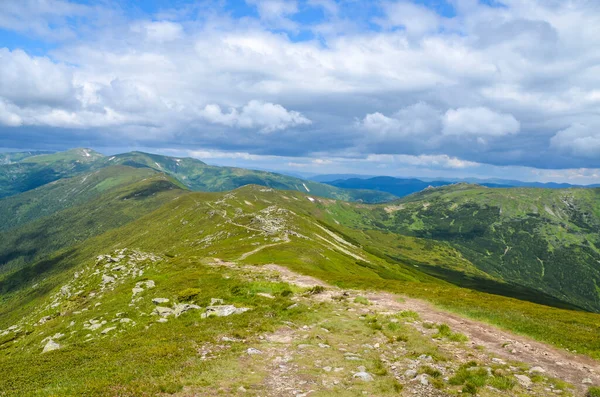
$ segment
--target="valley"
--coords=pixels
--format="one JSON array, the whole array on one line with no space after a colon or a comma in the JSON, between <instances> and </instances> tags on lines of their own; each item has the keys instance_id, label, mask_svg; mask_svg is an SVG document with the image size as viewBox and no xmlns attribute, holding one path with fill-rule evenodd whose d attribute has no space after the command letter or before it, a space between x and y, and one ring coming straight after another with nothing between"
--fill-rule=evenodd
<instances>
[{"instance_id":1,"label":"valley","mask_svg":"<svg viewBox=\"0 0 600 397\"><path fill-rule=\"evenodd\" d=\"M594 283L599 201L596 190L493 189L463 184L428 189L402 199L381 204L341 201L305 192L250 185L223 192L192 192L182 176L124 162L67 178L0 200L0 211L6 219L0 245L0 364L7 374L0 381L0 395L15 396L88 395L261 395L265 396L353 395L584 395L599 382L600 320ZM537 258L545 262L543 275Z\"/></svg>"}]
</instances>

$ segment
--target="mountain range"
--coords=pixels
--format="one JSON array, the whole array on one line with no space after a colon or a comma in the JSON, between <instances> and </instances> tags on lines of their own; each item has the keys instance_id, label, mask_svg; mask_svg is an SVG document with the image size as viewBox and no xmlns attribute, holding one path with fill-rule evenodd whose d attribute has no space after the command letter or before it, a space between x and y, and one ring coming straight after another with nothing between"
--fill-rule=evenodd
<instances>
[{"instance_id":1,"label":"mountain range","mask_svg":"<svg viewBox=\"0 0 600 397\"><path fill-rule=\"evenodd\" d=\"M581 375L590 376L583 366L561 374L558 355L527 357L524 336L550 345L575 363L574 350L593 360L600 356L600 189L493 188L463 183L434 186L400 198L387 193L340 188L267 172L209 166L198 160L134 152L108 157L84 148L59 153L14 155L0 167L0 220L0 368L0 395L294 395L316 390L323 395L397 395L402 392L421 395L532 393L544 395L583 393ZM475 327L492 327L489 343L475 332ZM498 327L514 334L500 343ZM533 369L543 363L543 373Z\"/></svg>"}]
</instances>

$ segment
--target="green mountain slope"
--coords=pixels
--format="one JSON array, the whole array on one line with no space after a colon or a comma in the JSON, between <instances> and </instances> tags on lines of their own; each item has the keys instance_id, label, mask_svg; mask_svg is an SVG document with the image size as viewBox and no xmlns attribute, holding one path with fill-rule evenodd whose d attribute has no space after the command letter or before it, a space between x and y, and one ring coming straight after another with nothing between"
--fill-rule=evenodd
<instances>
[{"instance_id":1,"label":"green mountain slope","mask_svg":"<svg viewBox=\"0 0 600 397\"><path fill-rule=\"evenodd\" d=\"M73 230L87 230L86 220L102 219L120 206L116 219L139 209L145 198L169 195L156 210L145 208L146 215L52 254L10 269L0 276L0 365L8 375L0 378L0 389L12 395L155 395L170 393L210 395L217 385L225 395L255 385L258 394L268 382L272 360L287 353L275 349L263 367L258 367L247 348L266 349L268 338L257 337L281 329L314 329L320 333L292 343L300 349L324 349L300 356L314 358L319 351L334 352L338 347L360 349L359 363L378 375L373 384L357 382L349 373L331 393L397 395L403 386L390 384L386 363L381 360L381 349L367 355L365 344L378 343L402 362L430 355L429 365L443 365L450 378L460 373L459 365L443 355L461 348L461 335L454 335L455 343L438 350L430 346L432 338L402 328L415 312L393 320L375 317L364 297L325 296L311 305L304 298L322 291L290 285L256 267L242 274L234 263L250 265L280 264L304 274L310 274L344 288L378 289L421 297L455 310L561 346L600 357L600 317L596 314L562 310L459 288L420 271L420 266L432 263L475 277L488 278L450 244L349 226L352 218L364 222L365 212L385 209L310 197L295 191L283 192L253 185L224 193L197 193L154 188L148 181L115 195L104 211L100 200L54 214L72 227L57 228L52 235L73 238ZM214 297L245 311L225 317L202 318ZM439 388L456 393L463 387L440 380ZM510 374L509 388L519 387ZM37 246L47 246L51 240L39 240ZM340 368L351 362L342 355ZM464 354L470 361L477 348ZM314 375L308 371L302 376L312 381ZM390 258L399 251L405 258ZM415 382L402 380L408 389ZM324 367L332 357L324 356ZM280 338L291 337L288 330ZM311 360L306 368L316 368Z\"/></svg>"},{"instance_id":2,"label":"green mountain slope","mask_svg":"<svg viewBox=\"0 0 600 397\"><path fill-rule=\"evenodd\" d=\"M187 158L178 158L139 152L132 152L106 157L89 149L81 148L58 153L30 156L23 154L14 156L14 160L21 160L7 164L0 163L0 198L31 190L62 178L67 178L115 165L124 165L139 168L148 168L171 175L193 191L226 191L250 184L254 184L284 190L297 190L318 196L350 201L359 201L371 203L387 202L398 198L392 194L370 190L341 189L328 185L274 173L229 167L210 166L197 159Z\"/></svg>"},{"instance_id":3,"label":"green mountain slope","mask_svg":"<svg viewBox=\"0 0 600 397\"><path fill-rule=\"evenodd\" d=\"M379 206L355 215L350 221L354 226L373 228L448 243L479 269L494 278L519 285L548 294L560 300L594 311L600 311L600 206L600 189L577 189L557 190L528 188L492 189L474 185L459 184L451 186L429 189L385 206Z\"/></svg>"},{"instance_id":4,"label":"green mountain slope","mask_svg":"<svg viewBox=\"0 0 600 397\"><path fill-rule=\"evenodd\" d=\"M133 183L157 176L158 172L146 168L135 168L124 166L110 166L99 170L69 178L64 178L18 195L0 199L0 217L3 221L0 225L0 231L9 229L32 221L38 218L50 215L61 210L78 205L96 198L111 191Z\"/></svg>"},{"instance_id":5,"label":"green mountain slope","mask_svg":"<svg viewBox=\"0 0 600 397\"><path fill-rule=\"evenodd\" d=\"M122 166L118 166L90 176L95 189L83 191L88 200L83 202L79 200L71 200L72 206L60 211L56 211L63 203L56 201L54 186L42 190L54 200L47 211L38 203L34 203L34 213L24 213L24 215L37 219L14 228L0 232L0 274L14 273L34 261L57 250L66 248L109 230L123 225L145 215L184 192L177 182L164 174ZM11 289L19 285L26 274L16 274L7 288ZM74 184L80 184L82 177L66 181L59 186L69 188ZM54 212L46 217L36 217L42 212ZM110 188L114 183L119 183L118 187ZM107 188L105 192L94 190ZM102 181L96 178L103 175ZM58 191L64 192L65 188Z\"/></svg>"},{"instance_id":6,"label":"green mountain slope","mask_svg":"<svg viewBox=\"0 0 600 397\"><path fill-rule=\"evenodd\" d=\"M74 149L67 151L58 153L37 155L31 156L26 153L13 154L9 163L0 165L0 198L9 196L30 190L65 177L70 177L91 170L98 159L102 158L102 155L89 149Z\"/></svg>"},{"instance_id":7,"label":"green mountain slope","mask_svg":"<svg viewBox=\"0 0 600 397\"><path fill-rule=\"evenodd\" d=\"M176 178L192 190L210 192L226 191L251 184L264 186L281 190L296 190L318 196L348 201L361 201L369 203L386 202L397 198L390 193L368 190L342 189L325 184L305 180L276 173L230 167L210 166L197 159L187 158L176 158L139 152L131 152L103 159L104 164L121 164L140 167L149 167L168 174Z\"/></svg>"}]
</instances>

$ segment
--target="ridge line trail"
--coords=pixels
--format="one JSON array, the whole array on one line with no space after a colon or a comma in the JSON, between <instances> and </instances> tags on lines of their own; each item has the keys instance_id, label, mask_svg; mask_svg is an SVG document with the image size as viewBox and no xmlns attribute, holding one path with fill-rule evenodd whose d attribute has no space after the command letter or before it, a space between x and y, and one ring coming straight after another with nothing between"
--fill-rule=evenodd
<instances>
[{"instance_id":1,"label":"ridge line trail","mask_svg":"<svg viewBox=\"0 0 600 397\"><path fill-rule=\"evenodd\" d=\"M521 361L533 367L538 366L543 368L549 376L561 379L572 384L578 390L580 394L584 395L589 385L581 384L584 379L589 378L596 384L600 383L600 362L586 356L574 354L554 347L539 341L501 329L496 326L471 319L437 308L425 301L384 292L364 291L354 291L367 298L371 304L370 308L379 312L410 310L417 312L424 321L448 324L452 330L465 334L469 339L469 343L482 346L494 356L510 361ZM315 295L314 298L323 300L330 299L334 292L342 292L343 290L313 277L300 274L280 265L271 264L258 267L278 273L283 281L301 287L313 287L318 285L329 289L329 293Z\"/></svg>"}]
</instances>

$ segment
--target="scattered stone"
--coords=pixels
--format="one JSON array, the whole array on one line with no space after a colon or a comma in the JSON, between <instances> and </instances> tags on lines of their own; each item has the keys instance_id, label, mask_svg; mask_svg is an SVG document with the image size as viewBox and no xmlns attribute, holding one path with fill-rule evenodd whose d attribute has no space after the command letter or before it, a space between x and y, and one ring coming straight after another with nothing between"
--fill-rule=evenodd
<instances>
[{"instance_id":1,"label":"scattered stone","mask_svg":"<svg viewBox=\"0 0 600 397\"><path fill-rule=\"evenodd\" d=\"M174 311L175 317L179 317L182 314L188 311L201 309L201 307L197 305L193 304L176 304L174 307Z\"/></svg>"},{"instance_id":2,"label":"scattered stone","mask_svg":"<svg viewBox=\"0 0 600 397\"><path fill-rule=\"evenodd\" d=\"M157 306L152 313L156 315L158 315L162 317L167 317L174 314L174 310L170 308L167 307Z\"/></svg>"},{"instance_id":3,"label":"scattered stone","mask_svg":"<svg viewBox=\"0 0 600 397\"><path fill-rule=\"evenodd\" d=\"M582 380L582 384L584 384L588 385L593 383L591 379L590 378L586 378Z\"/></svg>"},{"instance_id":4,"label":"scattered stone","mask_svg":"<svg viewBox=\"0 0 600 397\"><path fill-rule=\"evenodd\" d=\"M328 366L324 367L323 366L323 370L326 372L330 372L332 371L332 367Z\"/></svg>"},{"instance_id":5,"label":"scattered stone","mask_svg":"<svg viewBox=\"0 0 600 397\"><path fill-rule=\"evenodd\" d=\"M232 305L220 305L218 306L210 306L206 308L206 312L201 314L201 318L207 318L213 316L219 317L223 317L228 316L234 314L241 314L251 309L247 308L237 308Z\"/></svg>"},{"instance_id":6,"label":"scattered stone","mask_svg":"<svg viewBox=\"0 0 600 397\"><path fill-rule=\"evenodd\" d=\"M160 318L156 321L159 323L164 323L168 322L168 319L163 317Z\"/></svg>"},{"instance_id":7,"label":"scattered stone","mask_svg":"<svg viewBox=\"0 0 600 397\"><path fill-rule=\"evenodd\" d=\"M276 298L272 295L267 293L258 293L255 295L270 299L274 299Z\"/></svg>"},{"instance_id":8,"label":"scattered stone","mask_svg":"<svg viewBox=\"0 0 600 397\"><path fill-rule=\"evenodd\" d=\"M363 371L353 374L353 377L354 379L358 379L365 382L370 382L374 380L373 376L366 372Z\"/></svg>"},{"instance_id":9,"label":"scattered stone","mask_svg":"<svg viewBox=\"0 0 600 397\"><path fill-rule=\"evenodd\" d=\"M492 362L496 364L502 365L506 365L506 362L503 360L499 358L492 358Z\"/></svg>"},{"instance_id":10,"label":"scattered stone","mask_svg":"<svg viewBox=\"0 0 600 397\"><path fill-rule=\"evenodd\" d=\"M521 386L527 388L531 387L532 383L531 379L528 376L524 375L516 374L518 375L514 375L517 380Z\"/></svg>"},{"instance_id":11,"label":"scattered stone","mask_svg":"<svg viewBox=\"0 0 600 397\"><path fill-rule=\"evenodd\" d=\"M107 334L112 331L116 329L116 327L109 327L101 331L101 334Z\"/></svg>"},{"instance_id":12,"label":"scattered stone","mask_svg":"<svg viewBox=\"0 0 600 397\"><path fill-rule=\"evenodd\" d=\"M317 345L321 348L330 348L331 346L327 344L321 343L320 343Z\"/></svg>"},{"instance_id":13,"label":"scattered stone","mask_svg":"<svg viewBox=\"0 0 600 397\"><path fill-rule=\"evenodd\" d=\"M300 306L296 303L295 303L291 305L286 308L286 310L289 310L294 309Z\"/></svg>"},{"instance_id":14,"label":"scattered stone","mask_svg":"<svg viewBox=\"0 0 600 397\"><path fill-rule=\"evenodd\" d=\"M408 378L412 378L416 377L418 371L410 369L412 370L408 370L403 374Z\"/></svg>"},{"instance_id":15,"label":"scattered stone","mask_svg":"<svg viewBox=\"0 0 600 397\"><path fill-rule=\"evenodd\" d=\"M102 284L106 284L113 283L115 282L115 278L111 276L103 275L102 276Z\"/></svg>"},{"instance_id":16,"label":"scattered stone","mask_svg":"<svg viewBox=\"0 0 600 397\"><path fill-rule=\"evenodd\" d=\"M420 376L416 378L421 384L421 385L425 386L429 385L428 375L426 374L421 374Z\"/></svg>"},{"instance_id":17,"label":"scattered stone","mask_svg":"<svg viewBox=\"0 0 600 397\"><path fill-rule=\"evenodd\" d=\"M536 366L534 367L532 367L529 371L530 374L541 374L547 372L542 367Z\"/></svg>"},{"instance_id":18,"label":"scattered stone","mask_svg":"<svg viewBox=\"0 0 600 397\"><path fill-rule=\"evenodd\" d=\"M247 354L252 355L259 355L263 352L255 348L248 348L247 350Z\"/></svg>"},{"instance_id":19,"label":"scattered stone","mask_svg":"<svg viewBox=\"0 0 600 397\"><path fill-rule=\"evenodd\" d=\"M46 344L43 349L42 353L44 353L60 349L61 346L57 343L50 339Z\"/></svg>"},{"instance_id":20,"label":"scattered stone","mask_svg":"<svg viewBox=\"0 0 600 397\"><path fill-rule=\"evenodd\" d=\"M153 300L152 298L152 303L157 304L155 305L161 304L168 303L170 300L166 298L154 298Z\"/></svg>"}]
</instances>

